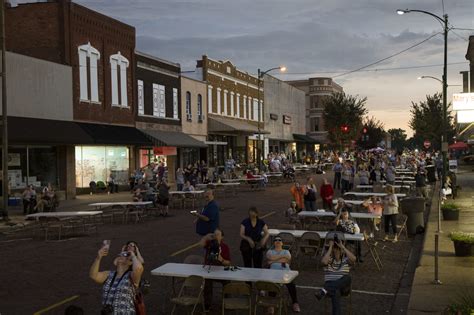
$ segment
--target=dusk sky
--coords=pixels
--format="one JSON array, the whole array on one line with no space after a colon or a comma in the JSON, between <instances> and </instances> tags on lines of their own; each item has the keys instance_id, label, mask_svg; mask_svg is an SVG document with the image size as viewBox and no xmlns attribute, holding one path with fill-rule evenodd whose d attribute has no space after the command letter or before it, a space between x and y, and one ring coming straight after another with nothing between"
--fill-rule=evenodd
<instances>
[{"instance_id":1,"label":"dusk sky","mask_svg":"<svg viewBox=\"0 0 474 315\"><path fill-rule=\"evenodd\" d=\"M257 68L266 69L280 65L287 65L288 73L284 75L273 74L284 80L300 79L315 76L333 76L367 65L405 49L443 30L439 22L427 15L412 12L401 16L396 14L396 9L416 9L429 11L438 15L443 15L443 5L441 0L265 0L190 0L186 1L170 0L76 0L81 4L136 27L137 35L137 49L181 64L183 70L192 70L201 55L206 54L213 59L224 60L228 59L241 69L256 74ZM366 69L375 71L362 71L334 78L343 87L346 93L368 98L367 106L373 116L382 121L386 128L401 127L412 133L407 126L411 101L422 101L426 95L441 91L441 84L432 79L416 80L420 75L429 75L441 78L443 58L443 36L439 34L423 44L400 55ZM469 35L474 35L474 30L455 30L449 34L448 63L456 63L448 66L448 85L461 85L460 71L468 70L468 63L465 59ZM474 0L444 0L444 7L452 27L474 29ZM448 87L448 101L452 94L461 90L460 86ZM390 68L426 67L400 70Z\"/></svg>"}]
</instances>

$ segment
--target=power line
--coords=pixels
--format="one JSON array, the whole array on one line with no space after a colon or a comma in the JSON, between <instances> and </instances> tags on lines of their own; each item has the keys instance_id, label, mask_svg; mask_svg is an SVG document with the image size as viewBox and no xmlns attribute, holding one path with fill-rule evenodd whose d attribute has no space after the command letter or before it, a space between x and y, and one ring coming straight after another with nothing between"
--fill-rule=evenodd
<instances>
[{"instance_id":1,"label":"power line","mask_svg":"<svg viewBox=\"0 0 474 315\"><path fill-rule=\"evenodd\" d=\"M452 30L452 29L449 30L457 37L465 41L469 41L469 40L461 35L460 35Z\"/></svg>"},{"instance_id":2,"label":"power line","mask_svg":"<svg viewBox=\"0 0 474 315\"><path fill-rule=\"evenodd\" d=\"M470 31L474 31L474 28L462 28L453 27L451 28L457 30Z\"/></svg>"},{"instance_id":3,"label":"power line","mask_svg":"<svg viewBox=\"0 0 474 315\"><path fill-rule=\"evenodd\" d=\"M368 69L358 71L360 72L370 72L389 71L402 70L415 69L422 68L439 67L445 65L443 64L433 64L431 65L410 66L402 67L386 68ZM321 74L337 74L344 73L346 72L336 71L315 71L313 72L296 72L284 73L274 74L277 75L300 75ZM468 64L467 60L462 62L456 62L446 64L448 65L455 65L464 64Z\"/></svg>"},{"instance_id":4,"label":"power line","mask_svg":"<svg viewBox=\"0 0 474 315\"><path fill-rule=\"evenodd\" d=\"M338 75L333 77L334 78L335 78L347 75L356 72L387 60L397 56L424 43L436 36L442 33L438 32L430 36L422 41L415 44L409 47L389 56L372 63L367 65Z\"/></svg>"}]
</instances>

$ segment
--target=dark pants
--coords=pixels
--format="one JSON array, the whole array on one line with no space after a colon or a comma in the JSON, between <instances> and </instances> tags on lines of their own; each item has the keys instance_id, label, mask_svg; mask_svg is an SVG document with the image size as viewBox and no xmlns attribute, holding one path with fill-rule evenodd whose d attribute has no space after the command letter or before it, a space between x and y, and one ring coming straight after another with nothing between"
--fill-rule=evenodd
<instances>
[{"instance_id":1,"label":"dark pants","mask_svg":"<svg viewBox=\"0 0 474 315\"><path fill-rule=\"evenodd\" d=\"M113 192L117 193L118 191L118 185L112 182L108 182L109 193L115 193Z\"/></svg>"},{"instance_id":2,"label":"dark pants","mask_svg":"<svg viewBox=\"0 0 474 315\"><path fill-rule=\"evenodd\" d=\"M184 184L177 184L177 189L178 191L182 191L183 189Z\"/></svg>"},{"instance_id":3,"label":"dark pants","mask_svg":"<svg viewBox=\"0 0 474 315\"><path fill-rule=\"evenodd\" d=\"M341 182L341 194L345 194L343 193L350 191L350 182L347 180L342 179Z\"/></svg>"},{"instance_id":4,"label":"dark pants","mask_svg":"<svg viewBox=\"0 0 474 315\"><path fill-rule=\"evenodd\" d=\"M304 200L304 206L305 211L315 211L316 209L316 201L312 201Z\"/></svg>"},{"instance_id":5,"label":"dark pants","mask_svg":"<svg viewBox=\"0 0 474 315\"><path fill-rule=\"evenodd\" d=\"M388 234L389 232L390 224L391 224L394 235L397 235L397 214L393 214L391 215L384 215L384 219L385 233Z\"/></svg>"},{"instance_id":6,"label":"dark pants","mask_svg":"<svg viewBox=\"0 0 474 315\"><path fill-rule=\"evenodd\" d=\"M341 173L339 172L335 172L334 177L334 181L333 185L334 189L341 189Z\"/></svg>"},{"instance_id":7,"label":"dark pants","mask_svg":"<svg viewBox=\"0 0 474 315\"><path fill-rule=\"evenodd\" d=\"M244 263L244 267L253 268L262 268L263 254L263 250L261 249L246 249L241 251Z\"/></svg>"},{"instance_id":8,"label":"dark pants","mask_svg":"<svg viewBox=\"0 0 474 315\"><path fill-rule=\"evenodd\" d=\"M298 303L297 295L296 286L293 282L286 284L286 286L288 290L290 297L292 301L292 304ZM272 293L268 294L271 296L275 296L277 294Z\"/></svg>"},{"instance_id":9,"label":"dark pants","mask_svg":"<svg viewBox=\"0 0 474 315\"><path fill-rule=\"evenodd\" d=\"M333 208L332 199L327 201L323 199L323 208L326 209L332 210Z\"/></svg>"},{"instance_id":10,"label":"dark pants","mask_svg":"<svg viewBox=\"0 0 474 315\"><path fill-rule=\"evenodd\" d=\"M204 292L204 302L206 309L209 309L212 304L213 292L213 283L216 282L221 283L223 287L227 284L229 283L229 281L221 280L223 281L206 279L205 281Z\"/></svg>"},{"instance_id":11,"label":"dark pants","mask_svg":"<svg viewBox=\"0 0 474 315\"><path fill-rule=\"evenodd\" d=\"M34 208L36 205L36 199L32 199L34 198L30 199L23 199L22 204L23 202L23 213L26 214L30 214L34 212Z\"/></svg>"},{"instance_id":12,"label":"dark pants","mask_svg":"<svg viewBox=\"0 0 474 315\"><path fill-rule=\"evenodd\" d=\"M350 287L351 283L351 277L348 275L346 275L341 278L335 281L326 281L324 285L324 289L328 292L328 296L331 298L332 304L332 314L335 315L340 315L341 313L340 299L341 297L341 290Z\"/></svg>"}]
</instances>

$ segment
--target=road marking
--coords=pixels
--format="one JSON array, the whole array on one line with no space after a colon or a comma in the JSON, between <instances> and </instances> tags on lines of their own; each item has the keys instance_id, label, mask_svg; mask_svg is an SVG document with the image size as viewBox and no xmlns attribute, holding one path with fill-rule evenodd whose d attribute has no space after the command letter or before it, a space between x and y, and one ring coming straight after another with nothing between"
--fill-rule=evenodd
<instances>
[{"instance_id":1,"label":"road marking","mask_svg":"<svg viewBox=\"0 0 474 315\"><path fill-rule=\"evenodd\" d=\"M198 242L196 243L191 245L185 248L171 254L170 256L173 257L185 252L194 248L198 247L200 244L200 242Z\"/></svg>"},{"instance_id":2,"label":"road marking","mask_svg":"<svg viewBox=\"0 0 474 315\"><path fill-rule=\"evenodd\" d=\"M393 293L377 292L376 292L360 290L354 290L353 288L352 292L356 293L365 294L375 295L388 296L394 296L397 294ZM295 287L303 289L319 290L323 288L321 287L303 286L298 285ZM398 294L401 295L407 295L409 294L403 293Z\"/></svg>"},{"instance_id":3,"label":"road marking","mask_svg":"<svg viewBox=\"0 0 474 315\"><path fill-rule=\"evenodd\" d=\"M170 257L173 257L183 253L187 251L195 248L199 246L200 246L200 242L197 242L197 243L190 245L186 247L185 248L175 252L170 255ZM270 216L275 214L275 211L272 211L260 217L262 219Z\"/></svg>"},{"instance_id":4,"label":"road marking","mask_svg":"<svg viewBox=\"0 0 474 315\"><path fill-rule=\"evenodd\" d=\"M260 217L260 219L263 219L270 216L275 214L277 212L274 211L272 211Z\"/></svg>"},{"instance_id":5,"label":"road marking","mask_svg":"<svg viewBox=\"0 0 474 315\"><path fill-rule=\"evenodd\" d=\"M75 295L50 306L34 313L33 315L40 315L45 313L49 311L62 305L72 301L78 298L79 296L80 295Z\"/></svg>"}]
</instances>

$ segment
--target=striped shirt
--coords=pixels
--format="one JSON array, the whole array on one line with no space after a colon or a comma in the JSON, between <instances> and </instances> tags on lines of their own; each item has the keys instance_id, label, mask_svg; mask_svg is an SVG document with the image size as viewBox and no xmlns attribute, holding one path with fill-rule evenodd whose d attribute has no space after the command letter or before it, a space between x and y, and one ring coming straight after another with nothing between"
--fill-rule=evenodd
<instances>
[{"instance_id":1,"label":"striped shirt","mask_svg":"<svg viewBox=\"0 0 474 315\"><path fill-rule=\"evenodd\" d=\"M330 258L330 260L328 264L324 269L325 275L325 281L334 281L338 280L344 276L349 275L350 269L350 267L348 263L348 258L344 256L340 262L336 262L333 258Z\"/></svg>"}]
</instances>

